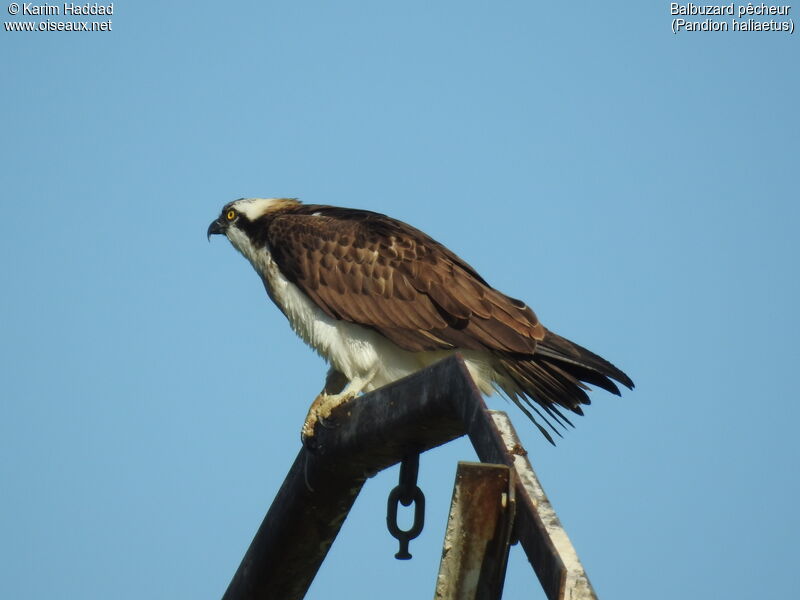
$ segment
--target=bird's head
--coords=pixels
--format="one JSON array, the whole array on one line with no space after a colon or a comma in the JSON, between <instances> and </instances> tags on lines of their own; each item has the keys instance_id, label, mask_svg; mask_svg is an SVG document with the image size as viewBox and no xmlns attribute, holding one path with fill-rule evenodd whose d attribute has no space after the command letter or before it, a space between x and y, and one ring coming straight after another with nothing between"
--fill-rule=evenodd
<instances>
[{"instance_id":1,"label":"bird's head","mask_svg":"<svg viewBox=\"0 0 800 600\"><path fill-rule=\"evenodd\" d=\"M273 213L300 204L296 199L282 198L244 198L227 203L222 209L220 216L209 225L207 232L207 237L216 234L225 235L237 248L241 249L241 244L245 239L252 242L260 223Z\"/></svg>"}]
</instances>

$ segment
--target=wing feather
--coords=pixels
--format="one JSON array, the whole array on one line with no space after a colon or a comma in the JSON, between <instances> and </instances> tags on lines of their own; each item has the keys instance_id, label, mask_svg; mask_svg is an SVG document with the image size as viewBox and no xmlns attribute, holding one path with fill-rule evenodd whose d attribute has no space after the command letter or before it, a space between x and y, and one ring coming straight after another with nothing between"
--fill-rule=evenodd
<instances>
[{"instance_id":1,"label":"wing feather","mask_svg":"<svg viewBox=\"0 0 800 600\"><path fill-rule=\"evenodd\" d=\"M335 318L374 328L403 348L412 351L460 348L531 354L535 350L538 321L530 309L490 287L467 263L423 233L406 224L376 213L314 205L298 205L274 217L269 224L267 239L273 257L282 273L324 311Z\"/></svg>"}]
</instances>

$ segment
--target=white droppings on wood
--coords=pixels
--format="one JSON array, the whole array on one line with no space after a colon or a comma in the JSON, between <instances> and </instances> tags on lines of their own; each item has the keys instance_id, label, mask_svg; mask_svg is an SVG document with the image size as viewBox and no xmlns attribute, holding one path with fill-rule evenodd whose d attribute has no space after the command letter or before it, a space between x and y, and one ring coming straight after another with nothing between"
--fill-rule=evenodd
<instances>
[{"instance_id":1,"label":"white droppings on wood","mask_svg":"<svg viewBox=\"0 0 800 600\"><path fill-rule=\"evenodd\" d=\"M513 458L513 465L516 475L534 506L550 538L566 569L566 576L559 596L565 600L596 600L596 596L575 550L555 511L545 493L506 413L499 411L489 411L501 435L507 451Z\"/></svg>"}]
</instances>

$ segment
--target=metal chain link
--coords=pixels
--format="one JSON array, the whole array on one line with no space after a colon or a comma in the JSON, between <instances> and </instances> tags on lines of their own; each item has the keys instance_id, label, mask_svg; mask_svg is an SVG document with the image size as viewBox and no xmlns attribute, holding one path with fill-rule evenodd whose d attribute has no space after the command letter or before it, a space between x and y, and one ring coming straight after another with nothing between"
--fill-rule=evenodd
<instances>
[{"instance_id":1,"label":"metal chain link","mask_svg":"<svg viewBox=\"0 0 800 600\"><path fill-rule=\"evenodd\" d=\"M401 463L398 485L390 492L387 505L387 526L390 534L398 540L400 545L399 551L395 555L395 559L406 560L413 558L408 550L409 542L420 535L424 525L425 496L417 484L417 479L419 467L419 454L406 456ZM402 530L397 523L397 513L399 503L406 507L414 505L414 519L410 530Z\"/></svg>"}]
</instances>

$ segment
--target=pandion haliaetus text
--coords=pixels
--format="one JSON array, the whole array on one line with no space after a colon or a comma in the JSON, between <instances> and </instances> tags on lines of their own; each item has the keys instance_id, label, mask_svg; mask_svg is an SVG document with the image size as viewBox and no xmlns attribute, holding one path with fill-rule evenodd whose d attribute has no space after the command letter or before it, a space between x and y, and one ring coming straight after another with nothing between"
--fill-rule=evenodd
<instances>
[{"instance_id":1,"label":"pandion haliaetus text","mask_svg":"<svg viewBox=\"0 0 800 600\"><path fill-rule=\"evenodd\" d=\"M248 259L262 279L268 294L288 319L294 331L330 364L326 385L312 407L303 430L304 437L312 436L315 422L339 403L387 384L427 366L455 352L460 352L479 389L486 395L499 388L520 407L552 443L551 434L533 417L532 410L557 434L555 424L571 424L561 409L582 414L581 405L590 403L587 383L619 395L616 381L632 389L633 381L608 361L545 328L525 302L508 297L490 286L470 265L424 233L400 221L371 211L303 204L296 200L251 198L229 202L208 228L208 235L223 234Z\"/></svg>"}]
</instances>

